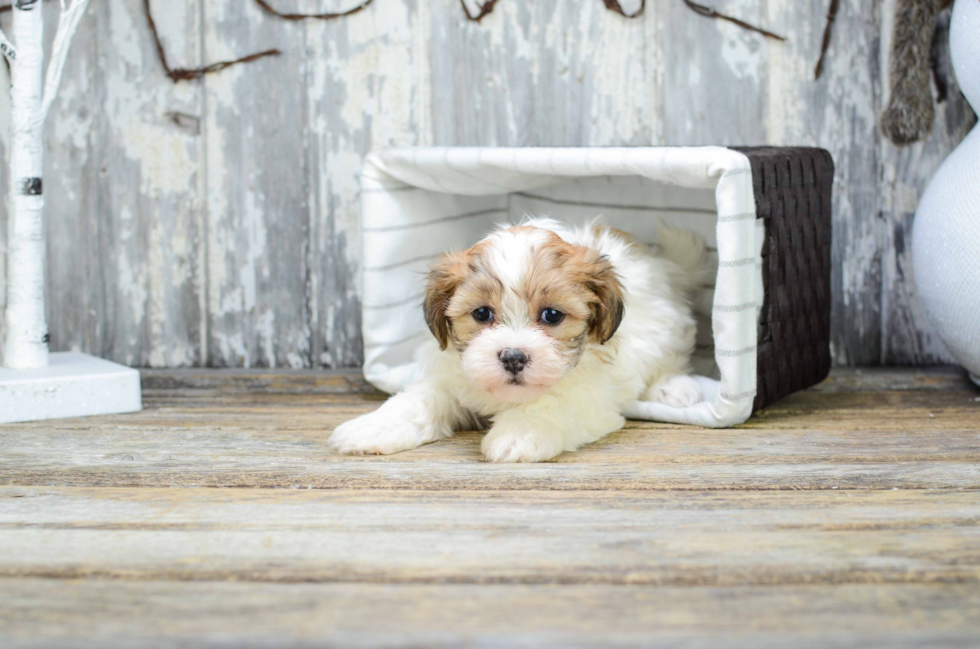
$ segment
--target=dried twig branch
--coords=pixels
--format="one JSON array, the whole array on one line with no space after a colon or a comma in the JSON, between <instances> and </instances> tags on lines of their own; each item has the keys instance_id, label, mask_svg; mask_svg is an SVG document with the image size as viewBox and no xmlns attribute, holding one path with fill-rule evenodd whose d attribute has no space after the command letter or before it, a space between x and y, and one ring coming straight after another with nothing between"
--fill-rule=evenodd
<instances>
[{"instance_id":1,"label":"dried twig branch","mask_svg":"<svg viewBox=\"0 0 980 649\"><path fill-rule=\"evenodd\" d=\"M695 3L690 0L683 0L686 5L693 11L705 17L723 20L730 22L744 29L758 33L768 38L782 41L786 41L785 37L755 26L739 19L718 12L714 9L706 6Z\"/></svg>"},{"instance_id":2,"label":"dried twig branch","mask_svg":"<svg viewBox=\"0 0 980 649\"><path fill-rule=\"evenodd\" d=\"M819 79L822 73L825 59L831 39L833 26L839 9L840 0L831 0L829 6L825 28L823 34L820 53L815 69L815 79Z\"/></svg>"},{"instance_id":3,"label":"dried twig branch","mask_svg":"<svg viewBox=\"0 0 980 649\"><path fill-rule=\"evenodd\" d=\"M355 14L363 10L371 4L374 0L362 0L361 3L350 9L342 12L311 14L284 13L277 10L264 0L254 0L266 12L282 19L295 21L307 19L330 20L339 18Z\"/></svg>"},{"instance_id":4,"label":"dried twig branch","mask_svg":"<svg viewBox=\"0 0 980 649\"><path fill-rule=\"evenodd\" d=\"M460 0L462 6L465 14L468 20L479 23L484 17L492 12L496 3L499 0L487 0L482 4L478 5L480 9L476 15L471 14L465 0Z\"/></svg>"},{"instance_id":5,"label":"dried twig branch","mask_svg":"<svg viewBox=\"0 0 980 649\"><path fill-rule=\"evenodd\" d=\"M465 14L468 20L479 23L484 17L492 12L498 0L486 0L484 3L476 5L479 7L478 13L472 14L465 0L460 0L462 6ZM606 8L625 17L630 19L639 17L645 11L646 0L641 0L639 8L634 13L630 14L626 13L618 0L602 0ZM261 4L264 0L255 0Z\"/></svg>"},{"instance_id":6,"label":"dried twig branch","mask_svg":"<svg viewBox=\"0 0 980 649\"><path fill-rule=\"evenodd\" d=\"M606 8L627 18L635 18L640 16L644 12L645 8L646 0L641 0L638 10L631 14L627 14L623 9L618 0L602 0Z\"/></svg>"},{"instance_id":7,"label":"dried twig branch","mask_svg":"<svg viewBox=\"0 0 980 649\"><path fill-rule=\"evenodd\" d=\"M168 77L175 82L200 78L204 75L220 71L235 65L247 63L264 57L281 55L281 51L277 49L272 49L256 53L231 61L224 61L193 69L174 68L170 66L151 11L150 0L144 0L144 6L148 24L154 41L159 59Z\"/></svg>"}]
</instances>

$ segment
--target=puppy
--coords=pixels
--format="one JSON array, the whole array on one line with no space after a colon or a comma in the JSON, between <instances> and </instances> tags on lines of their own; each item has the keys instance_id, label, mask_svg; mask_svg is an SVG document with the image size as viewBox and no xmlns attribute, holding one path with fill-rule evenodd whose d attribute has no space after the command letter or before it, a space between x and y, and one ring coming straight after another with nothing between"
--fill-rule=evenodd
<instances>
[{"instance_id":1,"label":"puppy","mask_svg":"<svg viewBox=\"0 0 980 649\"><path fill-rule=\"evenodd\" d=\"M518 226L500 228L466 251L447 254L430 269L423 313L434 338L419 352L424 377L387 401L378 410L338 426L328 441L329 448L342 453L391 454L452 436L455 430L490 427L482 442L483 455L491 462L541 462L599 439L623 426L622 406L637 399L651 400L682 408L702 400L699 385L689 375L696 328L689 304L689 293L704 279L705 243L691 232L661 228L661 252L657 256L625 234L598 222L574 229L551 219L531 219Z\"/></svg>"}]
</instances>

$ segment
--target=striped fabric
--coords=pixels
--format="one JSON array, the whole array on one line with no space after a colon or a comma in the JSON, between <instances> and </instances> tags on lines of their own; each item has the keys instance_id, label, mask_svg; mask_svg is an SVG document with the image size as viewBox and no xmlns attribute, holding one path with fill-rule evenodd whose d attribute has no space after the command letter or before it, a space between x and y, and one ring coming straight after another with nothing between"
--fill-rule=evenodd
<instances>
[{"instance_id":1,"label":"striped fabric","mask_svg":"<svg viewBox=\"0 0 980 649\"><path fill-rule=\"evenodd\" d=\"M518 223L525 214L551 217L577 224L602 214L612 226L633 233L639 240L656 246L659 222L695 230L704 236L718 270L714 284L703 288L693 301L699 325L694 364L706 396L703 402L682 410L651 402L635 402L623 413L626 417L721 427L742 423L751 413L756 387L757 322L762 300L761 252L764 232L756 214L749 161L742 153L719 147L665 148L421 148L384 150L367 156L362 172L363 295L364 374L371 383L388 392L397 392L418 376L414 356L421 343L430 337L421 309L425 271L444 251L469 247L499 223Z\"/></svg>"}]
</instances>

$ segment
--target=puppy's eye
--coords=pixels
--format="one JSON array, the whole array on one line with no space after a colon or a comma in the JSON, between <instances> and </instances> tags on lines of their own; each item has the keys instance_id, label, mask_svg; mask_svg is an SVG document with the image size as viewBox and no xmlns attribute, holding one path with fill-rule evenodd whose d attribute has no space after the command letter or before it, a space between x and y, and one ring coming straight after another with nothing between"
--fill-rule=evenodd
<instances>
[{"instance_id":1,"label":"puppy's eye","mask_svg":"<svg viewBox=\"0 0 980 649\"><path fill-rule=\"evenodd\" d=\"M480 307L472 311L472 316L476 321L485 323L493 320L493 311L489 307L483 306L485 307Z\"/></svg>"},{"instance_id":2,"label":"puppy's eye","mask_svg":"<svg viewBox=\"0 0 980 649\"><path fill-rule=\"evenodd\" d=\"M540 313L539 320L543 323L551 325L557 325L565 318L565 314L553 308L546 308Z\"/></svg>"}]
</instances>

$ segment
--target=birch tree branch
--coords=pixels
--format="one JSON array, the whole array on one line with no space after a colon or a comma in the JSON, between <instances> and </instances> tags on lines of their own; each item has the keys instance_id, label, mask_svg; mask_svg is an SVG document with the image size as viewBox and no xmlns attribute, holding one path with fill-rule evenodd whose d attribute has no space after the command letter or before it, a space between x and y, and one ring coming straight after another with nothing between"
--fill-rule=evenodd
<instances>
[{"instance_id":1,"label":"birch tree branch","mask_svg":"<svg viewBox=\"0 0 980 649\"><path fill-rule=\"evenodd\" d=\"M52 49L51 59L46 72L41 113L42 122L47 115L49 110L57 94L71 43L80 21L90 0L72 0L71 5L66 8L64 0L62 0L61 5L62 9Z\"/></svg>"},{"instance_id":2,"label":"birch tree branch","mask_svg":"<svg viewBox=\"0 0 980 649\"><path fill-rule=\"evenodd\" d=\"M8 39L2 29L0 29L0 52L5 56L9 63L13 64L16 58L16 49L12 43Z\"/></svg>"}]
</instances>

